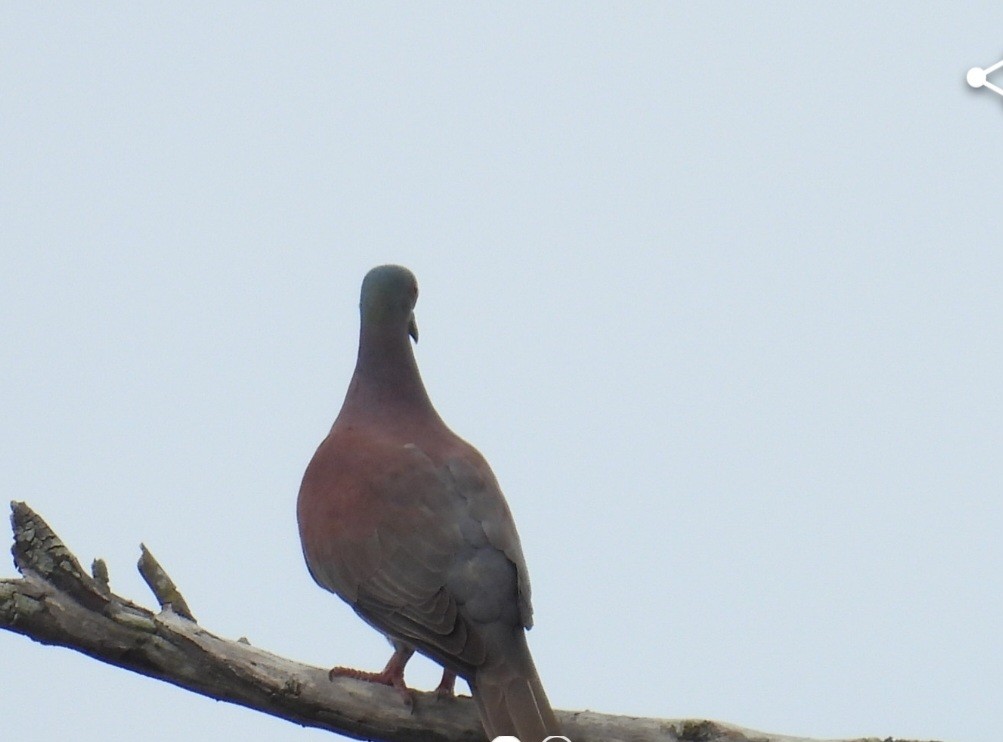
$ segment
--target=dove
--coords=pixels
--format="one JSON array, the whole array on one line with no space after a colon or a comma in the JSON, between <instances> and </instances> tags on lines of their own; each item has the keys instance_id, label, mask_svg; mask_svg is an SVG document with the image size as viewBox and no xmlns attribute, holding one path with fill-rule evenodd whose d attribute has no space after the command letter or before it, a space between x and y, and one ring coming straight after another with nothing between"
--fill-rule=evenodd
<instances>
[{"instance_id":1,"label":"dove","mask_svg":"<svg viewBox=\"0 0 1003 742\"><path fill-rule=\"evenodd\" d=\"M348 603L361 618L390 639L395 651L384 671L375 674L337 668L331 672L388 684L405 691L404 668L415 649L445 668L440 691L450 692L456 675L468 682L488 739L510 734L525 742L537 742L561 732L527 645L526 631L533 625L529 576L513 518L497 480L484 456L445 425L433 406L421 378L411 343L419 338L414 311L418 295L417 280L407 268L387 264L368 271L361 288L359 345L356 366L339 414L305 470L297 502L297 518L304 557L313 580Z\"/></svg>"}]
</instances>

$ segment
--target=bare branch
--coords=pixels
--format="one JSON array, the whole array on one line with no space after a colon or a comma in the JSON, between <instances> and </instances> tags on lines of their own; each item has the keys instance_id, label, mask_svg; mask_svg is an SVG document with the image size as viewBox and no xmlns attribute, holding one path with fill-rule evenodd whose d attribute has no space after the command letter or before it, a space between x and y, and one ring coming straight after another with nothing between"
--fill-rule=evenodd
<instances>
[{"instance_id":1,"label":"bare branch","mask_svg":"<svg viewBox=\"0 0 1003 742\"><path fill-rule=\"evenodd\" d=\"M109 594L89 575L85 573L78 561L51 529L25 502L11 502L11 521L14 534L14 543L11 549L16 568L24 575L36 574L81 604L93 610L101 610L109 601Z\"/></svg>"},{"instance_id":2,"label":"bare branch","mask_svg":"<svg viewBox=\"0 0 1003 742\"><path fill-rule=\"evenodd\" d=\"M191 621L196 622L186 602L174 583L144 544L140 544L141 556L137 565L139 572L158 600L162 609L170 608L178 615Z\"/></svg>"},{"instance_id":3,"label":"bare branch","mask_svg":"<svg viewBox=\"0 0 1003 742\"><path fill-rule=\"evenodd\" d=\"M433 693L417 693L413 709L405 705L393 688L347 678L328 679L327 670L294 662L249 645L245 640L229 641L198 627L178 589L144 546L139 568L163 608L157 615L109 591L106 568L96 562L92 578L46 523L24 503L11 504L15 563L23 578L0 580L0 627L25 635L41 643L67 647L102 661L180 686L215 699L229 701L300 724L325 729L351 737L392 742L484 742L474 703L468 698L442 699ZM587 712L558 712L566 736L574 742L812 742L801 738L768 735L710 721L665 720L606 715Z\"/></svg>"}]
</instances>

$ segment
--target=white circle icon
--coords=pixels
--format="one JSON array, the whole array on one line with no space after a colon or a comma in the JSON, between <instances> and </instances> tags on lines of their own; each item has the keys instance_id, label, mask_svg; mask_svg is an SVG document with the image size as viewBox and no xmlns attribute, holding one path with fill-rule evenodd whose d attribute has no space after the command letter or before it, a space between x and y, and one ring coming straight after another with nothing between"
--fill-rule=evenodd
<instances>
[{"instance_id":1,"label":"white circle icon","mask_svg":"<svg viewBox=\"0 0 1003 742\"><path fill-rule=\"evenodd\" d=\"M987 68L973 67L968 70L966 76L967 84L973 88L980 88L984 87L1002 96L1003 96L1003 89L986 80L988 76L1001 67L1003 67L1003 59L995 64Z\"/></svg>"},{"instance_id":2,"label":"white circle icon","mask_svg":"<svg viewBox=\"0 0 1003 742\"><path fill-rule=\"evenodd\" d=\"M972 67L967 73L966 78L967 82L971 87L976 88L982 87L986 81L986 71L978 67Z\"/></svg>"}]
</instances>

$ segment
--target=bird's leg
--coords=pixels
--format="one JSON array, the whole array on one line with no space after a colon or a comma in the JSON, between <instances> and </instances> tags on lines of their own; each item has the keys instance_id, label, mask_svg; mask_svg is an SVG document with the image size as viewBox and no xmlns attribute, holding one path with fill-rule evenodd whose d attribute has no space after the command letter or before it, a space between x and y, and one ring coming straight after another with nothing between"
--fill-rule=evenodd
<instances>
[{"instance_id":1,"label":"bird's leg","mask_svg":"<svg viewBox=\"0 0 1003 742\"><path fill-rule=\"evenodd\" d=\"M447 668L444 668L442 678L434 693L441 698L452 698L456 695L454 691L455 681L457 676L455 672Z\"/></svg>"},{"instance_id":2,"label":"bird's leg","mask_svg":"<svg viewBox=\"0 0 1003 742\"><path fill-rule=\"evenodd\" d=\"M394 642L395 651L385 667L381 672L369 672L343 667L334 667L328 673L331 680L337 677L346 677L395 687L402 696L406 704L412 705L414 700L413 692L406 685L404 679L404 669L415 650L402 643Z\"/></svg>"}]
</instances>

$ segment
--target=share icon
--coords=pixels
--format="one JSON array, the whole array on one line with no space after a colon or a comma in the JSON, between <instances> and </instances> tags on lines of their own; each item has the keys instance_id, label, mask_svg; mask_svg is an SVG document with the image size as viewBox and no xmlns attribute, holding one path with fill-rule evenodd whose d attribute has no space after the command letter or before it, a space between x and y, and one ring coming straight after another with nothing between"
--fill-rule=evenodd
<instances>
[{"instance_id":1,"label":"share icon","mask_svg":"<svg viewBox=\"0 0 1003 742\"><path fill-rule=\"evenodd\" d=\"M985 69L974 67L968 70L966 77L967 83L973 88L985 87L1002 96L1003 96L1003 89L987 81L987 76L999 68L1003 67L1003 59L990 67Z\"/></svg>"}]
</instances>

